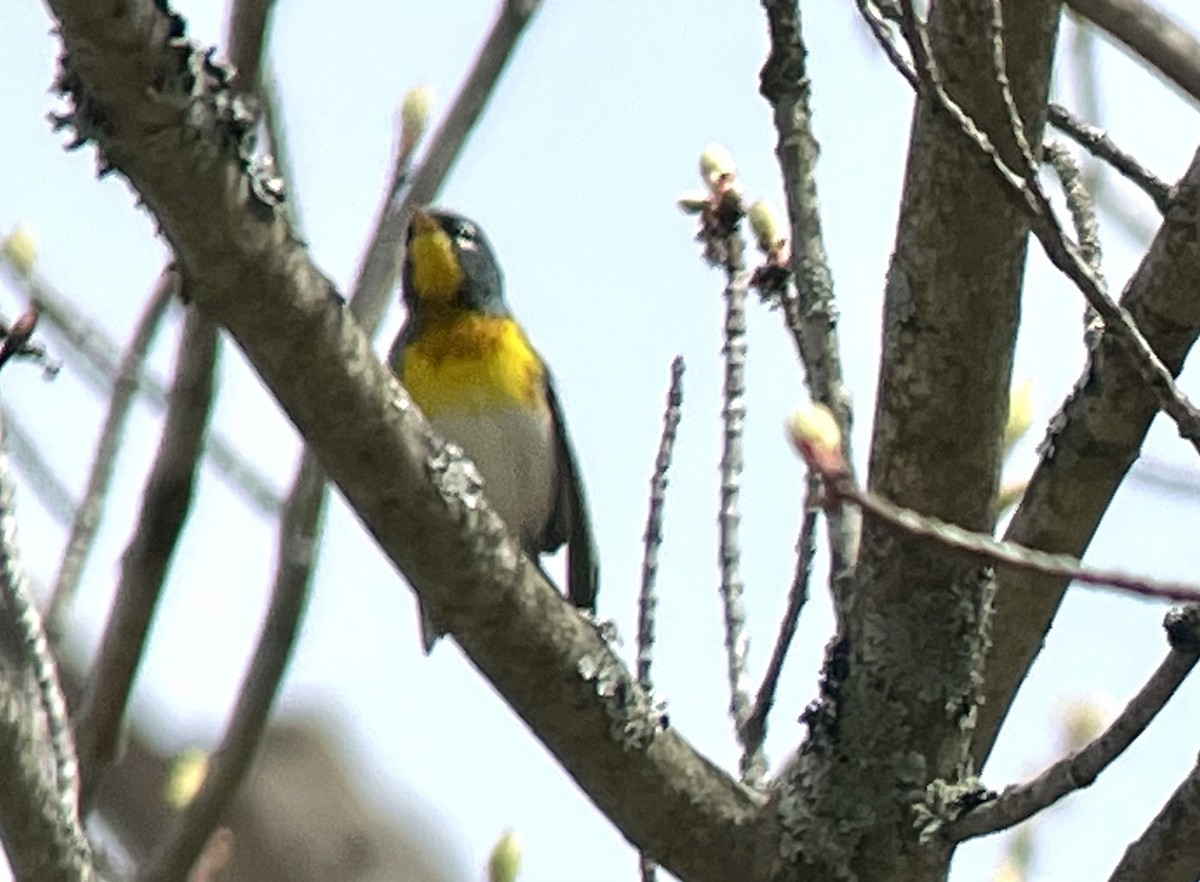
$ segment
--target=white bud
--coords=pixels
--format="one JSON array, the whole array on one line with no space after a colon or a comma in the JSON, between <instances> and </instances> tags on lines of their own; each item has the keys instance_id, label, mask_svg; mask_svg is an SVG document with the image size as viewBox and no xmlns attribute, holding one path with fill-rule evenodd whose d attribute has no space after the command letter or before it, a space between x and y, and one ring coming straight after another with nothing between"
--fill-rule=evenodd
<instances>
[{"instance_id":1,"label":"white bud","mask_svg":"<svg viewBox=\"0 0 1200 882\"><path fill-rule=\"evenodd\" d=\"M764 200L758 200L749 207L747 215L751 229L755 236L759 249L766 255L770 255L779 243L786 238L781 215L773 204Z\"/></svg>"},{"instance_id":2,"label":"white bud","mask_svg":"<svg viewBox=\"0 0 1200 882\"><path fill-rule=\"evenodd\" d=\"M725 176L736 177L736 165L730 151L722 145L714 142L708 145L701 155L699 165L701 177L711 189Z\"/></svg>"},{"instance_id":3,"label":"white bud","mask_svg":"<svg viewBox=\"0 0 1200 882\"><path fill-rule=\"evenodd\" d=\"M788 420L787 426L791 441L798 450L817 447L829 449L839 449L841 442L841 432L835 417L828 407L819 403L812 403L797 409Z\"/></svg>"}]
</instances>

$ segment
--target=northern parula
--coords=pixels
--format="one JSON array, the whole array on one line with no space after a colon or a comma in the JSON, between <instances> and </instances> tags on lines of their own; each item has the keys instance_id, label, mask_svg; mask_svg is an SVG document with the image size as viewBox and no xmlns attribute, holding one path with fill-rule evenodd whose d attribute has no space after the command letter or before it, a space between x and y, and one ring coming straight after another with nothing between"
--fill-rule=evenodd
<instances>
[{"instance_id":1,"label":"northern parula","mask_svg":"<svg viewBox=\"0 0 1200 882\"><path fill-rule=\"evenodd\" d=\"M567 596L575 605L595 612L598 568L582 484L550 373L505 303L502 274L488 240L475 222L446 210L416 208L409 224L401 285L408 316L390 351L390 366L437 432L462 447L483 475L485 495L533 561L567 543ZM422 639L426 654L443 632L422 608Z\"/></svg>"}]
</instances>

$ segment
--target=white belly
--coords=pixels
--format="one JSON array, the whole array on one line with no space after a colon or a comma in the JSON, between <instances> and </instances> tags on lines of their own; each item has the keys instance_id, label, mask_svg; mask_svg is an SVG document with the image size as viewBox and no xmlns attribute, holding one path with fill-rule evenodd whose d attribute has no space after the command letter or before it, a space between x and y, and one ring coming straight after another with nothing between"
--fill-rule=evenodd
<instances>
[{"instance_id":1,"label":"white belly","mask_svg":"<svg viewBox=\"0 0 1200 882\"><path fill-rule=\"evenodd\" d=\"M447 439L456 442L475 463L484 479L484 494L495 510L526 546L540 536L550 516L555 482L552 428L547 414L513 409L486 412L442 412L430 420L435 429Z\"/></svg>"}]
</instances>

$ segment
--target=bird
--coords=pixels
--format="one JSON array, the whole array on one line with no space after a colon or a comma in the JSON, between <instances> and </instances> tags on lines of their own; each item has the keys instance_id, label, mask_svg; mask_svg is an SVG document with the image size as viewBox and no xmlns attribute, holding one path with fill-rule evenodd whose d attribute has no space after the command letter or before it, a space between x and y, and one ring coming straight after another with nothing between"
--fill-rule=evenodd
<instances>
[{"instance_id":1,"label":"bird","mask_svg":"<svg viewBox=\"0 0 1200 882\"><path fill-rule=\"evenodd\" d=\"M478 224L457 213L440 208L415 207L410 218L401 273L401 294L408 315L389 353L389 367L437 432L460 446L483 476L484 495L517 538L528 558L540 567L539 557L567 545L567 598L577 607L595 613L599 578L597 556L580 472L550 370L532 345L506 303L502 273L490 242ZM445 631L419 600L423 650L427 655Z\"/></svg>"}]
</instances>

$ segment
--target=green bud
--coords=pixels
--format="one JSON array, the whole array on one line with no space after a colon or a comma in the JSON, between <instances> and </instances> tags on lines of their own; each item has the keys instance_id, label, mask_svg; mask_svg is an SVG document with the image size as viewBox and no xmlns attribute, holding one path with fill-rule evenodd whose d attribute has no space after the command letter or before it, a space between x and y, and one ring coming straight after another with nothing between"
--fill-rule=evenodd
<instances>
[{"instance_id":1,"label":"green bud","mask_svg":"<svg viewBox=\"0 0 1200 882\"><path fill-rule=\"evenodd\" d=\"M681 194L677 200L677 205L680 210L687 214L700 214L710 207L711 201L708 193L704 191L686 191Z\"/></svg>"},{"instance_id":2,"label":"green bud","mask_svg":"<svg viewBox=\"0 0 1200 882\"><path fill-rule=\"evenodd\" d=\"M35 264L37 256L37 245L34 236L25 226L18 224L0 243L0 254L18 276L25 277L31 273Z\"/></svg>"},{"instance_id":3,"label":"green bud","mask_svg":"<svg viewBox=\"0 0 1200 882\"><path fill-rule=\"evenodd\" d=\"M515 882L519 870L520 860L520 843L518 837L509 829L498 840L491 853L488 866L489 882Z\"/></svg>"},{"instance_id":4,"label":"green bud","mask_svg":"<svg viewBox=\"0 0 1200 882\"><path fill-rule=\"evenodd\" d=\"M407 92L403 99L400 112L401 126L401 138L403 143L414 144L420 139L426 128L434 98L432 89L424 84L414 87Z\"/></svg>"},{"instance_id":5,"label":"green bud","mask_svg":"<svg viewBox=\"0 0 1200 882\"><path fill-rule=\"evenodd\" d=\"M163 797L168 806L180 811L189 804L201 786L207 774L209 759L207 754L199 748L188 748L179 753L170 764L163 787Z\"/></svg>"}]
</instances>

